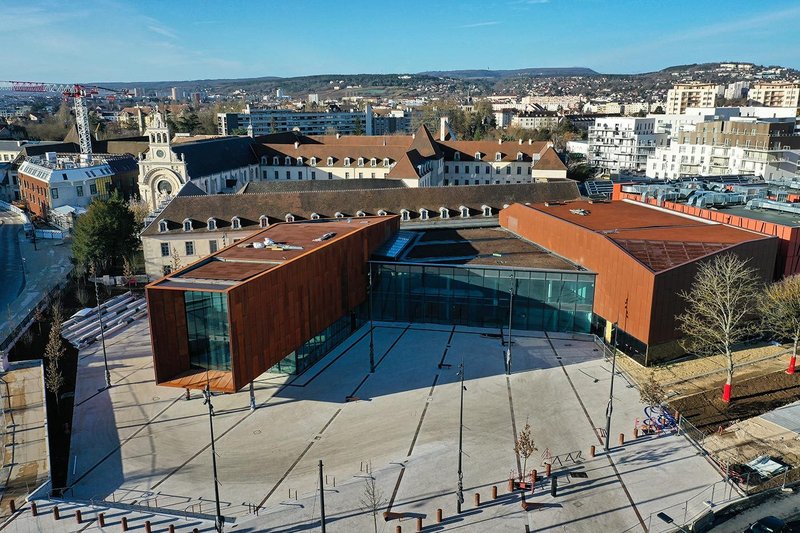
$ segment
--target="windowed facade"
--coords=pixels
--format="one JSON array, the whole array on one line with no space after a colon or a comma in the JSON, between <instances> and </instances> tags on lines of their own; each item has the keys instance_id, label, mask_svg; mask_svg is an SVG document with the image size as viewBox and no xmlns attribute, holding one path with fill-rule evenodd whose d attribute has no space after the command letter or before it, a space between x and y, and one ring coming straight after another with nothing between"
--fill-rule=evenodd
<instances>
[{"instance_id":1,"label":"windowed facade","mask_svg":"<svg viewBox=\"0 0 800 533\"><path fill-rule=\"evenodd\" d=\"M193 227L191 220L187 219L186 218L183 222L183 231L187 232L192 231Z\"/></svg>"},{"instance_id":2,"label":"windowed facade","mask_svg":"<svg viewBox=\"0 0 800 533\"><path fill-rule=\"evenodd\" d=\"M213 239L209 241L209 253L215 253L218 249L217 240Z\"/></svg>"},{"instance_id":3,"label":"windowed facade","mask_svg":"<svg viewBox=\"0 0 800 533\"><path fill-rule=\"evenodd\" d=\"M231 364L228 325L228 315L227 296L223 293L196 291L186 291L184 295L189 349L190 363L192 367L211 370L231 371Z\"/></svg>"},{"instance_id":4,"label":"windowed facade","mask_svg":"<svg viewBox=\"0 0 800 533\"><path fill-rule=\"evenodd\" d=\"M160 248L161 256L164 257L169 257L170 255L170 248L168 243L162 243L160 244Z\"/></svg>"},{"instance_id":5,"label":"windowed facade","mask_svg":"<svg viewBox=\"0 0 800 533\"><path fill-rule=\"evenodd\" d=\"M192 241L185 241L185 254L188 256L193 256L195 252L194 247L194 242Z\"/></svg>"},{"instance_id":6,"label":"windowed facade","mask_svg":"<svg viewBox=\"0 0 800 533\"><path fill-rule=\"evenodd\" d=\"M232 229L236 230L241 229L241 222L239 218L240 217L233 217L231 220L231 225Z\"/></svg>"}]
</instances>

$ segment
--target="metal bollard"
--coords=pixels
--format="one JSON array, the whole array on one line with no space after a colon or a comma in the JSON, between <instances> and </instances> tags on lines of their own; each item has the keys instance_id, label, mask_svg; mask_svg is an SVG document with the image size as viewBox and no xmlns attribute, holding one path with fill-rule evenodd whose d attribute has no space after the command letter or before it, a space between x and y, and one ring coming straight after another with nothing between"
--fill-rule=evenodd
<instances>
[{"instance_id":1,"label":"metal bollard","mask_svg":"<svg viewBox=\"0 0 800 533\"><path fill-rule=\"evenodd\" d=\"M53 509L53 516L54 520L60 520L60 514L59 510L57 506L54 506Z\"/></svg>"},{"instance_id":2,"label":"metal bollard","mask_svg":"<svg viewBox=\"0 0 800 533\"><path fill-rule=\"evenodd\" d=\"M514 488L514 483L513 479L509 478L508 483L508 490L509 492L513 492Z\"/></svg>"},{"instance_id":3,"label":"metal bollard","mask_svg":"<svg viewBox=\"0 0 800 533\"><path fill-rule=\"evenodd\" d=\"M34 517L38 515L38 512L37 505L35 502L31 502L31 512Z\"/></svg>"},{"instance_id":4,"label":"metal bollard","mask_svg":"<svg viewBox=\"0 0 800 533\"><path fill-rule=\"evenodd\" d=\"M634 428L633 431L633 436L634 440L638 438L638 428Z\"/></svg>"},{"instance_id":5,"label":"metal bollard","mask_svg":"<svg viewBox=\"0 0 800 533\"><path fill-rule=\"evenodd\" d=\"M596 453L596 446L591 444L589 452L590 457L595 457Z\"/></svg>"},{"instance_id":6,"label":"metal bollard","mask_svg":"<svg viewBox=\"0 0 800 533\"><path fill-rule=\"evenodd\" d=\"M104 513L99 513L98 516L98 524L100 527L104 527L105 525L105 518Z\"/></svg>"},{"instance_id":7,"label":"metal bollard","mask_svg":"<svg viewBox=\"0 0 800 533\"><path fill-rule=\"evenodd\" d=\"M192 533L199 533L199 529L198 528L194 528L192 531Z\"/></svg>"},{"instance_id":8,"label":"metal bollard","mask_svg":"<svg viewBox=\"0 0 800 533\"><path fill-rule=\"evenodd\" d=\"M151 523L148 519L148 521L145 521L145 532L148 533L152 533L151 528Z\"/></svg>"},{"instance_id":9,"label":"metal bollard","mask_svg":"<svg viewBox=\"0 0 800 533\"><path fill-rule=\"evenodd\" d=\"M75 513L76 523L81 524L82 522L82 514L80 509L77 509Z\"/></svg>"},{"instance_id":10,"label":"metal bollard","mask_svg":"<svg viewBox=\"0 0 800 533\"><path fill-rule=\"evenodd\" d=\"M168 533L175 533L175 526L172 524L170 524L168 528Z\"/></svg>"},{"instance_id":11,"label":"metal bollard","mask_svg":"<svg viewBox=\"0 0 800 533\"><path fill-rule=\"evenodd\" d=\"M557 476L556 478L555 476L551 478L551 496L556 498L557 494Z\"/></svg>"},{"instance_id":12,"label":"metal bollard","mask_svg":"<svg viewBox=\"0 0 800 533\"><path fill-rule=\"evenodd\" d=\"M625 438L624 433L620 433L619 436L619 445L622 446L623 446L625 442Z\"/></svg>"},{"instance_id":13,"label":"metal bollard","mask_svg":"<svg viewBox=\"0 0 800 533\"><path fill-rule=\"evenodd\" d=\"M538 474L537 470L533 469L531 473L531 494L535 493L534 492Z\"/></svg>"},{"instance_id":14,"label":"metal bollard","mask_svg":"<svg viewBox=\"0 0 800 533\"><path fill-rule=\"evenodd\" d=\"M492 500L497 499L498 495L498 491L497 486L492 486Z\"/></svg>"},{"instance_id":15,"label":"metal bollard","mask_svg":"<svg viewBox=\"0 0 800 533\"><path fill-rule=\"evenodd\" d=\"M402 531L402 527L399 525L397 525L396 528L396 533L401 533Z\"/></svg>"},{"instance_id":16,"label":"metal bollard","mask_svg":"<svg viewBox=\"0 0 800 533\"><path fill-rule=\"evenodd\" d=\"M441 523L443 520L443 512L441 508L438 508L436 512L436 519L437 523Z\"/></svg>"},{"instance_id":17,"label":"metal bollard","mask_svg":"<svg viewBox=\"0 0 800 533\"><path fill-rule=\"evenodd\" d=\"M545 477L551 477L552 466L551 463L546 463Z\"/></svg>"},{"instance_id":18,"label":"metal bollard","mask_svg":"<svg viewBox=\"0 0 800 533\"><path fill-rule=\"evenodd\" d=\"M475 493L474 496L474 503L475 507L479 507L480 505L480 495L479 493Z\"/></svg>"},{"instance_id":19,"label":"metal bollard","mask_svg":"<svg viewBox=\"0 0 800 533\"><path fill-rule=\"evenodd\" d=\"M123 532L129 531L128 530L128 518L123 516L121 519L121 527Z\"/></svg>"},{"instance_id":20,"label":"metal bollard","mask_svg":"<svg viewBox=\"0 0 800 533\"><path fill-rule=\"evenodd\" d=\"M10 511L12 514L16 512L16 507L15 500L12 498L13 499L9 500L9 505Z\"/></svg>"},{"instance_id":21,"label":"metal bollard","mask_svg":"<svg viewBox=\"0 0 800 533\"><path fill-rule=\"evenodd\" d=\"M417 517L416 520L416 532L418 533L422 532L423 528L423 522L421 517Z\"/></svg>"}]
</instances>

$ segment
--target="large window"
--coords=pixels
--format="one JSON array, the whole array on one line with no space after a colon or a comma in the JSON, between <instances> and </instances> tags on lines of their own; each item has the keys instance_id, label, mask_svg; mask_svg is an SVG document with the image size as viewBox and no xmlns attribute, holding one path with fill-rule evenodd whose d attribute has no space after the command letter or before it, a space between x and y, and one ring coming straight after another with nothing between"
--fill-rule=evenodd
<instances>
[{"instance_id":1,"label":"large window","mask_svg":"<svg viewBox=\"0 0 800 533\"><path fill-rule=\"evenodd\" d=\"M229 342L227 296L223 293L219 293L195 291L188 291L184 293L187 324L190 364L194 367L212 370L231 371L231 366Z\"/></svg>"},{"instance_id":2,"label":"large window","mask_svg":"<svg viewBox=\"0 0 800 533\"><path fill-rule=\"evenodd\" d=\"M345 315L321 332L310 339L296 351L290 354L270 369L270 371L291 374L300 374L306 370L340 344L365 322L364 312L360 311Z\"/></svg>"}]
</instances>

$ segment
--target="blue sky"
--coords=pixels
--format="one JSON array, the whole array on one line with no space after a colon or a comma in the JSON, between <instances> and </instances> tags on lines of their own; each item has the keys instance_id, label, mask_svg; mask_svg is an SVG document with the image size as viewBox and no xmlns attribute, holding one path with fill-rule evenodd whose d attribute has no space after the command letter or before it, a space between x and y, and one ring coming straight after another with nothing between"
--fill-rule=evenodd
<instances>
[{"instance_id":1,"label":"blue sky","mask_svg":"<svg viewBox=\"0 0 800 533\"><path fill-rule=\"evenodd\" d=\"M796 0L471 0L328 1L320 0L192 0L89 0L74 2L62 0L0 0L5 48L1 78L15 80L79 82L176 80L341 73L393 73L475 68L508 69L530 67L584 66L606 73L630 73L650 71L677 64L731 60L800 67L800 3Z\"/></svg>"}]
</instances>

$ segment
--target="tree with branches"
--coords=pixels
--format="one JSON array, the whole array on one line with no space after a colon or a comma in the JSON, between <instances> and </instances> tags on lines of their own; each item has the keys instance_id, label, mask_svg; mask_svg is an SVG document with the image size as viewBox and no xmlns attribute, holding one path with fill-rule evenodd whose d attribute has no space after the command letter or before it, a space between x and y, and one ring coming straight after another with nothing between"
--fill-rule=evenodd
<instances>
[{"instance_id":1,"label":"tree with branches","mask_svg":"<svg viewBox=\"0 0 800 533\"><path fill-rule=\"evenodd\" d=\"M515 440L514 452L523 460L522 470L520 473L520 481L523 481L527 471L527 462L531 455L537 451L532 433L532 429L529 423L526 420L526 424Z\"/></svg>"},{"instance_id":2,"label":"tree with branches","mask_svg":"<svg viewBox=\"0 0 800 533\"><path fill-rule=\"evenodd\" d=\"M45 388L55 396L57 405L59 405L59 395L64 385L65 381L60 369L59 363L60 359L64 356L66 351L61 338L62 320L60 307L54 305L51 310L51 328L49 333L48 342L45 348L44 357L46 362L45 371Z\"/></svg>"},{"instance_id":3,"label":"tree with branches","mask_svg":"<svg viewBox=\"0 0 800 533\"><path fill-rule=\"evenodd\" d=\"M687 336L680 342L687 351L701 355L723 354L726 362L727 377L723 392L723 401L727 403L730 399L735 367L733 347L757 332L757 326L754 316L761 283L756 270L748 265L748 260L744 260L733 254L727 253L700 264L691 289L679 294L686 302L686 311L676 317L681 331Z\"/></svg>"},{"instance_id":4,"label":"tree with branches","mask_svg":"<svg viewBox=\"0 0 800 533\"><path fill-rule=\"evenodd\" d=\"M795 274L768 286L760 302L760 309L765 328L783 339L790 338L793 342L793 348L787 373L794 374L798 349L798 343L800 343L800 274Z\"/></svg>"},{"instance_id":5,"label":"tree with branches","mask_svg":"<svg viewBox=\"0 0 800 533\"><path fill-rule=\"evenodd\" d=\"M662 386L657 380L654 372L650 372L649 378L640 387L640 401L645 405L653 407L662 405L665 400L666 394Z\"/></svg>"},{"instance_id":6,"label":"tree with branches","mask_svg":"<svg viewBox=\"0 0 800 533\"><path fill-rule=\"evenodd\" d=\"M380 488L377 486L375 477L369 471L369 476L364 479L364 487L360 502L362 510L371 514L373 518L374 533L378 533L377 519L380 509L385 505L386 501Z\"/></svg>"}]
</instances>

